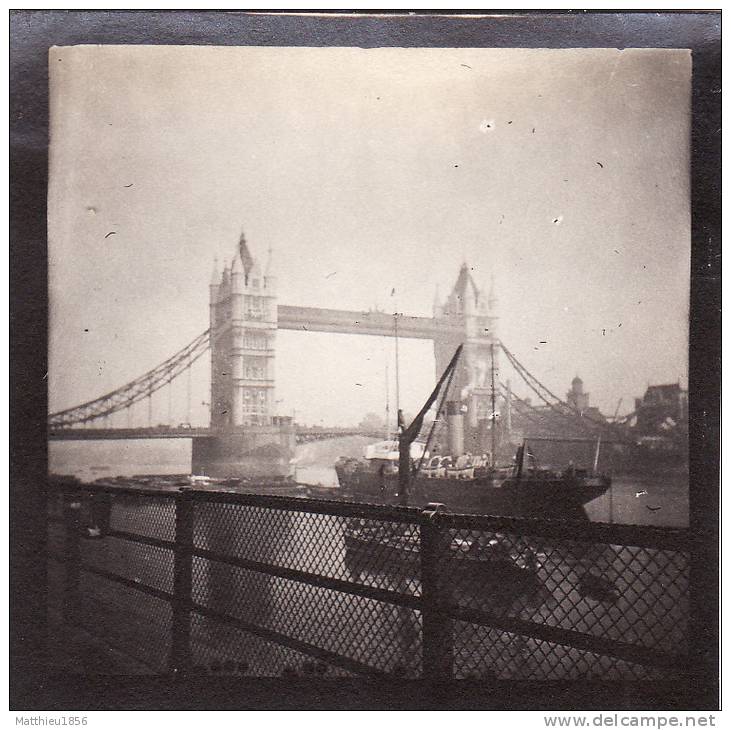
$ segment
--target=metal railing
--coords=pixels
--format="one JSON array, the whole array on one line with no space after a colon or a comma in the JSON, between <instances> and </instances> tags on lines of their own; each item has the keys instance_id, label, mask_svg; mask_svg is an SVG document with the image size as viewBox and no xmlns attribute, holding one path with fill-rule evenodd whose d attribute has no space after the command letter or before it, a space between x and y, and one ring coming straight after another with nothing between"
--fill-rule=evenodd
<instances>
[{"instance_id":1,"label":"metal railing","mask_svg":"<svg viewBox=\"0 0 731 730\"><path fill-rule=\"evenodd\" d=\"M222 672L253 676L308 675L384 675L442 680L459 678L528 679L677 679L688 671L689 569L693 547L687 530L458 515L431 508L425 510L190 489L160 489L72 484L53 484L49 492L49 619L56 627L82 629L130 659L141 672Z\"/></svg>"}]
</instances>

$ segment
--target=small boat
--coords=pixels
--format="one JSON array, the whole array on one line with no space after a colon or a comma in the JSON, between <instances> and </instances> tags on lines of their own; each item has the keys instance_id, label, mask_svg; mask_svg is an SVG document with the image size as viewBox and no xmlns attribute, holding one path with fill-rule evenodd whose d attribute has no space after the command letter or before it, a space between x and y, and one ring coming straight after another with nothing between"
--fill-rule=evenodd
<instances>
[{"instance_id":1,"label":"small boat","mask_svg":"<svg viewBox=\"0 0 731 730\"><path fill-rule=\"evenodd\" d=\"M189 480L192 485L203 484L210 484L212 480L211 477L204 475L196 475L192 474L189 476Z\"/></svg>"},{"instance_id":2,"label":"small boat","mask_svg":"<svg viewBox=\"0 0 731 730\"><path fill-rule=\"evenodd\" d=\"M538 565L535 553L527 546L519 546L500 535L489 536L481 533L475 533L462 536L453 536L439 564L439 572L442 578L455 585L488 587L508 586L512 589L534 580ZM355 518L346 524L344 534L346 566L351 574L358 577L366 573L389 574L392 578L413 579L420 574L421 559L419 532L389 523L374 523Z\"/></svg>"}]
</instances>

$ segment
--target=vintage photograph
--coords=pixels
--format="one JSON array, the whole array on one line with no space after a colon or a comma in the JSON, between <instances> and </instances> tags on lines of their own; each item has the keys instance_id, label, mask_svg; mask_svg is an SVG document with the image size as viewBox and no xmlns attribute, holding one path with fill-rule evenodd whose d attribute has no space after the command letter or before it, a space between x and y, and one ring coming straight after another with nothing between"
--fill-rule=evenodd
<instances>
[{"instance_id":1,"label":"vintage photograph","mask_svg":"<svg viewBox=\"0 0 731 730\"><path fill-rule=\"evenodd\" d=\"M234 48L79 46L50 48L49 331L49 465L59 561L51 609L59 622L72 609L80 640L107 648L108 671L225 673L249 676L369 676L517 679L649 679L671 676L686 664L689 557L676 529L688 527L687 367L690 240L689 149L691 56L684 50Z\"/></svg>"},{"instance_id":2,"label":"vintage photograph","mask_svg":"<svg viewBox=\"0 0 731 730\"><path fill-rule=\"evenodd\" d=\"M24 628L43 625L37 660L26 649L14 677L41 666L81 700L84 683L145 687L149 701L198 681L256 706L244 687L286 687L291 706L317 710L305 698L311 690L348 709L396 709L411 707L424 689L433 707L526 709L518 694L529 687L535 703L555 687L591 686L635 708L674 696L680 704L711 671L712 656L699 643L699 587L714 556L697 532L710 495L697 491L702 458L714 463L714 446L699 452L698 391L698 314L698 75L708 64L690 45L578 42L473 42L459 34L466 18L449 19L453 35L429 40L437 17L395 21L420 31L423 43L376 35L389 21L362 17L272 17L193 13L203 23L178 42L165 24L184 16L147 13L152 29L145 35L124 12L104 14L112 25L102 36L29 13L25 39L54 26L53 42L34 45L47 81L47 156L14 175L21 180L48 164L42 192L47 224L47 396L40 491L24 493L22 505L44 522L39 542L16 520L14 541L44 557L34 612L14 609ZM542 705L580 711L592 693L567 691ZM191 709L195 694L177 703L170 694L163 709ZM42 706L71 708L46 689ZM365 699L375 686L392 694L381 703ZM230 26L218 42L205 22ZM33 557L15 565L33 576ZM30 101L13 118L32 119Z\"/></svg>"}]
</instances>

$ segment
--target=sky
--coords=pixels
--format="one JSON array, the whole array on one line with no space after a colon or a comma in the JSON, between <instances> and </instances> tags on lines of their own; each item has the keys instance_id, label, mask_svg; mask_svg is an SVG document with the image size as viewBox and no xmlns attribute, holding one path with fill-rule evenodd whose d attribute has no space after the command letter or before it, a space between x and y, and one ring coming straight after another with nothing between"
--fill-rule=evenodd
<instances>
[{"instance_id":1,"label":"sky","mask_svg":"<svg viewBox=\"0 0 731 730\"><path fill-rule=\"evenodd\" d=\"M686 382L690 240L689 180L690 52L681 50L403 49L82 46L50 49L51 127L49 206L49 403L51 411L76 405L122 385L160 363L208 327L208 287L214 258L232 257L243 229L253 254L263 260L272 247L282 304L431 315L436 290L445 298L466 261L479 287L496 286L501 341L552 391L563 396L577 373L603 413L628 413L649 383ZM394 341L375 337L278 331L276 360L278 409L305 424L353 425L367 412L384 413L387 381L394 410ZM415 413L434 385L433 347L428 341L402 340L399 345L400 405ZM153 398L153 418L160 422L185 420L186 383ZM193 422L207 422L208 360L193 368ZM503 361L500 379L510 378L519 394L528 395ZM147 406L132 417L142 426Z\"/></svg>"}]
</instances>

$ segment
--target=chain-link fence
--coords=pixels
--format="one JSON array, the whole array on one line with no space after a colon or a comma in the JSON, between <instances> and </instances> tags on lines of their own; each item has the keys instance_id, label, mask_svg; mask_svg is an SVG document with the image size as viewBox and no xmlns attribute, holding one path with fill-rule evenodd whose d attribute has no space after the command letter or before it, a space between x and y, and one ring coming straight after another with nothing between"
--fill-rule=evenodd
<instances>
[{"instance_id":1,"label":"chain-link fence","mask_svg":"<svg viewBox=\"0 0 731 730\"><path fill-rule=\"evenodd\" d=\"M407 678L576 679L675 679L688 669L689 573L692 544L687 530L459 515L437 508L415 509L187 489L167 490L65 483L51 488L49 503L48 619L54 630L82 630L124 656L140 672L226 673L253 676L318 676L387 675Z\"/></svg>"}]
</instances>

